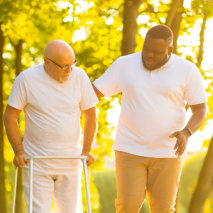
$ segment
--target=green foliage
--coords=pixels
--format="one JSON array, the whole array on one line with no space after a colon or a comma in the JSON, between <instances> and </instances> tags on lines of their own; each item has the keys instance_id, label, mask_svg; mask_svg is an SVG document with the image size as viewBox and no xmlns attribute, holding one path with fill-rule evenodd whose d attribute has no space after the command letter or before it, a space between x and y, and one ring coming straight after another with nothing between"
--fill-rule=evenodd
<instances>
[{"instance_id":1,"label":"green foliage","mask_svg":"<svg viewBox=\"0 0 213 213\"><path fill-rule=\"evenodd\" d=\"M213 16L213 1L211 0L193 0L192 3L192 7L195 11L197 13L202 15L205 14L206 14L208 18L209 17Z\"/></svg>"},{"instance_id":2,"label":"green foliage","mask_svg":"<svg viewBox=\"0 0 213 213\"><path fill-rule=\"evenodd\" d=\"M180 183L180 192L179 206L180 212L186 212L186 211L188 208L190 200L198 179L198 175L202 165L205 155L205 153L201 153L197 154L193 154L190 156L185 160L182 172Z\"/></svg>"},{"instance_id":3,"label":"green foliage","mask_svg":"<svg viewBox=\"0 0 213 213\"><path fill-rule=\"evenodd\" d=\"M99 193L94 183L93 182L93 178L94 177L90 176L90 186L89 184L90 190L90 194L91 208L92 212L97 212L100 207L100 201L99 203L100 197ZM82 181L81 179L82 185L82 195L83 207L83 211L86 212L87 212L87 202L86 197L85 180L83 174L82 175ZM88 172L89 174L89 169Z\"/></svg>"},{"instance_id":4,"label":"green foliage","mask_svg":"<svg viewBox=\"0 0 213 213\"><path fill-rule=\"evenodd\" d=\"M191 154L185 159L181 177L180 184L180 193L178 203L179 212L182 213L187 213L191 198L196 186L201 168L204 161L205 155L206 157L206 152L199 152L197 153ZM209 213L212 212L213 204L213 193L210 193L209 197L208 198L205 203L204 207L205 213Z\"/></svg>"},{"instance_id":5,"label":"green foliage","mask_svg":"<svg viewBox=\"0 0 213 213\"><path fill-rule=\"evenodd\" d=\"M115 172L114 170L106 169L105 171L95 172L94 175L94 183L98 190L100 198L100 208L99 212L102 213L111 213L115 212L115 200L116 196L115 177Z\"/></svg>"}]
</instances>

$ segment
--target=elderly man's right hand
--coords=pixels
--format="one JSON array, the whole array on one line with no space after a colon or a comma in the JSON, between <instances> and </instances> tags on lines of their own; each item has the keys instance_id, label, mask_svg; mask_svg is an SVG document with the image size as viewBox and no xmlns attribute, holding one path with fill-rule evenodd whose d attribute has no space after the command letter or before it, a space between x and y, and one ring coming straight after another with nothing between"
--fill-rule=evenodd
<instances>
[{"instance_id":1,"label":"elderly man's right hand","mask_svg":"<svg viewBox=\"0 0 213 213\"><path fill-rule=\"evenodd\" d=\"M24 160L25 157L29 156L26 152L22 151L17 151L19 152L15 153L15 156L13 161L14 165L20 168L21 168L25 165L29 165L29 161Z\"/></svg>"}]
</instances>

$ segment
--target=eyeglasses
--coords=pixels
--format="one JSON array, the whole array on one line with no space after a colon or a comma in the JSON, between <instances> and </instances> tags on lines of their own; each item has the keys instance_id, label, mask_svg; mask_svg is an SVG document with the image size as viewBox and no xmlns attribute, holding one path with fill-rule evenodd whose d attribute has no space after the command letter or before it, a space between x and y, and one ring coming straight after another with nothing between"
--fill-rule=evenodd
<instances>
[{"instance_id":1,"label":"eyeglasses","mask_svg":"<svg viewBox=\"0 0 213 213\"><path fill-rule=\"evenodd\" d=\"M60 68L64 71L68 70L70 68L74 68L77 63L76 59L73 64L62 66L58 64L49 58L46 58L49 60Z\"/></svg>"}]
</instances>

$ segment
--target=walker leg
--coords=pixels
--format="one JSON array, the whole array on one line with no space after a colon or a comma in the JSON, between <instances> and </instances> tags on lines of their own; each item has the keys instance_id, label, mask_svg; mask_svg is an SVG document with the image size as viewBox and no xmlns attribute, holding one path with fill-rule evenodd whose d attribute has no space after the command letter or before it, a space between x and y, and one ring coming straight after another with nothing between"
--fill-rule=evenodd
<instances>
[{"instance_id":1,"label":"walker leg","mask_svg":"<svg viewBox=\"0 0 213 213\"><path fill-rule=\"evenodd\" d=\"M17 185L18 171L18 167L15 167L14 172L14 181L13 188L12 203L12 213L15 213L15 209L16 197Z\"/></svg>"},{"instance_id":2,"label":"walker leg","mask_svg":"<svg viewBox=\"0 0 213 213\"><path fill-rule=\"evenodd\" d=\"M32 213L33 205L33 160L31 157L30 161L29 170L30 174L29 175L30 181L29 179L30 185L29 200L29 213Z\"/></svg>"},{"instance_id":3,"label":"walker leg","mask_svg":"<svg viewBox=\"0 0 213 213\"><path fill-rule=\"evenodd\" d=\"M42 156L33 156L35 157L30 157L25 160L30 160L29 169L29 200L28 213L32 213L33 207L33 159L46 159L50 158L50 159L55 158L59 158L66 159L68 158L77 159L81 157L72 156L70 157L64 156L60 157L58 156L54 157L50 156L46 157L46 158ZM87 159L82 159L83 163L84 176L85 182L86 193L87 205L87 213L91 213L90 193L89 186L88 176L87 169ZM16 196L17 182L18 172L18 168L15 168L14 177L13 195L12 208L12 213L15 213L15 204Z\"/></svg>"},{"instance_id":4,"label":"walker leg","mask_svg":"<svg viewBox=\"0 0 213 213\"><path fill-rule=\"evenodd\" d=\"M86 192L87 206L87 213L91 213L91 209L90 196L89 184L87 170L87 166L86 159L83 159L83 166L84 174L85 184Z\"/></svg>"}]
</instances>

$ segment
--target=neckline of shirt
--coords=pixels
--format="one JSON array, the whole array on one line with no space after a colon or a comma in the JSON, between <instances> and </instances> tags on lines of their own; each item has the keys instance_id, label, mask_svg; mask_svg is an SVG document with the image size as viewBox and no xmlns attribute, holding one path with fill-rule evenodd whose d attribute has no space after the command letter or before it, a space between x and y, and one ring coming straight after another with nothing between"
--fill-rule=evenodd
<instances>
[{"instance_id":1,"label":"neckline of shirt","mask_svg":"<svg viewBox=\"0 0 213 213\"><path fill-rule=\"evenodd\" d=\"M168 60L165 64L158 68L150 71L150 70L145 67L142 60L142 52L141 50L140 59L141 59L140 62L140 68L141 66L144 70L145 71L153 74L161 71L165 70L165 68L166 68L172 63L174 56L175 55L171 54Z\"/></svg>"},{"instance_id":2,"label":"neckline of shirt","mask_svg":"<svg viewBox=\"0 0 213 213\"><path fill-rule=\"evenodd\" d=\"M69 83L73 75L73 72L75 71L75 67L70 74L70 75L67 81L61 83L54 79L50 76L49 75L45 70L44 65L44 63L41 64L42 71L47 78L54 83L61 86L65 86L68 82Z\"/></svg>"}]
</instances>

